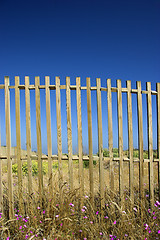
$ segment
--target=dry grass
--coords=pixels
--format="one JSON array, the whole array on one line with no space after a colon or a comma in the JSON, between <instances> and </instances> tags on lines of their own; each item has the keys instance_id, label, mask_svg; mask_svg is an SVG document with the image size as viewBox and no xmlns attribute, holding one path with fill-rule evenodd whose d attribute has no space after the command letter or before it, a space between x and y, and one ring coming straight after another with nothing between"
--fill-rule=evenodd
<instances>
[{"instance_id":1,"label":"dry grass","mask_svg":"<svg viewBox=\"0 0 160 240\"><path fill-rule=\"evenodd\" d=\"M136 163L134 172L135 182L135 202L132 211L130 209L130 201L128 187L128 170L129 172L128 163L125 163L124 171L125 173L124 177L126 185L124 195L125 193L125 205L124 209L121 209L118 195L118 170L117 163L115 163L115 185L117 189L113 197L111 198L107 187L109 184L109 173L108 162L104 163L105 169L105 183L106 187L105 194L105 208L101 210L100 207L100 198L98 193L99 183L99 168L98 163L94 168L94 190L96 194L94 200L94 206L91 206L88 195L89 191L89 170L84 168L85 195L83 199L83 207L80 208L80 202L78 186L78 163L74 164L74 191L70 191L67 184L68 180L68 175L67 162L63 161L63 166L64 184L62 188L63 192L63 201L60 205L59 197L58 180L57 171L54 169L54 190L52 198L49 198L48 189L48 181L47 176L44 176L44 190L43 205L40 209L39 197L37 187L38 180L36 176L33 179L33 184L34 194L31 196L28 195L27 188L23 187L24 205L25 212L23 215L19 211L19 204L17 194L17 176L14 174L14 206L15 215L14 219L7 221L8 211L7 184L6 172L3 174L4 194L4 214L1 214L0 223L1 221L0 234L0 239L13 239L17 240L30 239L45 240L75 239L79 240L84 239L136 239L144 239L160 239L160 206L158 200L157 192L155 190L155 204L154 209L149 210L148 189L148 165L145 166L145 193L146 191L145 203L142 210L140 208L140 203L138 191L137 177L140 172ZM27 186L27 176L23 176L23 186ZM155 184L157 184L157 176L155 173ZM155 169L157 172L157 165L155 165ZM143 218L142 220L141 213L143 213Z\"/></svg>"}]
</instances>

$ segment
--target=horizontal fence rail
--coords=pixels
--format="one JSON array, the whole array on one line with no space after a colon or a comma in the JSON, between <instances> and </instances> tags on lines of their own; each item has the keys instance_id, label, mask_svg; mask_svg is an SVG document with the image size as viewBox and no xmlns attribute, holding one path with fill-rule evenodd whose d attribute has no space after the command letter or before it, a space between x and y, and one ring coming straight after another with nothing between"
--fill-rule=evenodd
<instances>
[{"instance_id":1,"label":"horizontal fence rail","mask_svg":"<svg viewBox=\"0 0 160 240\"><path fill-rule=\"evenodd\" d=\"M148 162L148 169L149 173L148 178L150 203L152 208L155 199L154 178L154 164L157 164L158 188L159 200L160 198L160 83L157 83L157 87L156 91L151 90L151 83L147 81L146 90L141 90L141 82L137 82L137 89L131 89L131 81L127 81L126 88L121 87L121 80L117 80L117 87L111 87L111 79L107 79L106 84L106 88L101 86L101 78L96 78L96 86L91 86L90 78L86 78L86 86L81 86L81 80L78 76L76 79L76 85L70 85L70 77L66 77L66 85L60 85L60 77L55 77L55 85L50 84L50 76L45 76L45 85L40 85L40 78L35 76L35 85L31 84L28 76L25 77L25 84L20 84L20 78L15 76L15 86L10 86L9 77L5 77L4 84L0 84L0 91L4 89L5 107L6 143L6 154L4 155L1 150L1 138L0 141L0 211L4 211L3 206L3 161L7 160L7 174L9 213L9 218L12 218L14 214L14 199L13 194L14 190L12 168L12 162L16 160L18 167L18 189L19 209L22 214L24 210L23 195L23 176L22 171L23 161L27 161L28 175L28 197L33 194L32 160L38 161L38 190L40 205L42 205L44 191L43 172L43 161L48 161L48 191L50 200L53 196L53 191L56 183L53 178L52 163L58 160L58 180L60 203L62 203L62 187L64 182L63 177L63 161L68 161L68 183L70 190L74 190L74 161L78 161L79 191L81 201L84 195L84 170L83 161L89 161L89 192L91 204L94 204L95 189L94 172L94 168L93 161L97 162L99 167L98 174L99 178L99 192L101 199L101 208L105 207L104 196L106 187L110 190L112 197L116 191L115 182L115 163L117 163L119 173L119 195L122 208L124 208L124 184L124 164L128 162L129 170L129 191L131 203L131 209L133 209L134 203L134 192L135 178L134 174L135 164L138 163L139 167L139 174L137 181L139 188L139 194L141 201L141 207L143 206L144 196L144 164ZM81 92L86 89L87 99L86 104L87 108L88 128L88 143L89 155L83 155L82 128L82 99ZM62 88L66 93L67 132L68 150L68 154L62 154L62 138L61 115L61 92ZM51 98L50 92L55 89L56 99L57 142L58 155L52 155L52 149L53 140L51 137ZM103 113L101 95L104 90L107 94L108 128L108 156L104 156L103 151L103 144L102 111ZM77 122L78 146L78 154L73 154L73 142L72 137L73 133L71 117L71 90L76 90L76 96ZM91 91L95 91L97 96L97 115L98 149L98 155L93 155L92 122L93 118L92 114ZM31 151L31 104L30 93L31 89L35 91L36 119L37 151L34 155ZM42 133L40 95L41 88L45 90L46 121L47 137L47 154L42 154ZM25 90L25 112L26 126L24 126L26 133L26 154L22 154L21 145L20 96L20 90ZM14 89L15 95L16 140L16 152L11 154L11 121L10 98L10 90ZM134 157L133 140L133 117L132 107L133 105L132 94L137 94L138 144L139 157ZM113 108L112 93L117 94L117 112L118 144L119 156L114 158L113 147L113 116L112 112ZM128 157L124 156L123 149L123 110L122 97L123 93L127 93L127 106L128 132ZM144 93L147 98L147 113L148 135L148 158L144 158L143 153L143 115L142 96ZM152 95L156 95L157 105L157 158L153 153L153 130L152 107ZM105 171L104 166L105 162L109 162L109 181L106 186L105 180Z\"/></svg>"}]
</instances>

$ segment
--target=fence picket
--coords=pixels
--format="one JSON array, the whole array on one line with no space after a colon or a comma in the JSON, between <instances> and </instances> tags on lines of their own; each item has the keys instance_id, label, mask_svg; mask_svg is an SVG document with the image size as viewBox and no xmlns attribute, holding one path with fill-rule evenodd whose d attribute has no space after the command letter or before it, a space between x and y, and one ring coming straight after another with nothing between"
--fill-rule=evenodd
<instances>
[{"instance_id":1,"label":"fence picket","mask_svg":"<svg viewBox=\"0 0 160 240\"><path fill-rule=\"evenodd\" d=\"M17 155L18 173L18 187L19 205L19 209L22 215L24 212L23 200L22 185L22 170L21 153L21 142L20 125L20 94L19 89L18 87L20 83L19 81L19 77L17 75L15 78L15 99L16 117L16 133Z\"/></svg>"},{"instance_id":2,"label":"fence picket","mask_svg":"<svg viewBox=\"0 0 160 240\"><path fill-rule=\"evenodd\" d=\"M122 95L121 80L117 80L117 93L118 109L118 137L119 153L119 159L120 157L119 164L119 187L120 195L121 207L123 207L124 203L124 190L123 173L123 130L122 113Z\"/></svg>"},{"instance_id":3,"label":"fence picket","mask_svg":"<svg viewBox=\"0 0 160 240\"><path fill-rule=\"evenodd\" d=\"M82 139L82 127L81 110L81 96L80 83L80 79L78 76L76 79L76 86L77 102L77 118L78 134L78 147L79 163L79 181L80 189L80 193L81 205L82 203L82 197L84 193L84 181L83 164L83 156Z\"/></svg>"},{"instance_id":4,"label":"fence picket","mask_svg":"<svg viewBox=\"0 0 160 240\"><path fill-rule=\"evenodd\" d=\"M32 191L33 193L32 186L32 169L31 152L31 130L30 113L30 100L29 83L29 77L27 76L25 76L25 97L26 113L26 136L27 152L27 157L28 173L28 190L30 199L31 199Z\"/></svg>"},{"instance_id":5,"label":"fence picket","mask_svg":"<svg viewBox=\"0 0 160 240\"><path fill-rule=\"evenodd\" d=\"M61 107L60 90L60 78L58 77L56 77L56 106L57 122L57 139L58 155L58 166L59 180L59 184L60 198L60 202L62 205L62 185L63 181L62 166L62 146L61 129Z\"/></svg>"},{"instance_id":6,"label":"fence picket","mask_svg":"<svg viewBox=\"0 0 160 240\"><path fill-rule=\"evenodd\" d=\"M9 209L9 218L12 219L14 214L13 197L13 186L12 169L11 152L11 133L10 110L10 100L9 83L9 77L6 76L5 79L5 109L6 127L6 140L7 154L8 170L7 168L8 174L8 191Z\"/></svg>"},{"instance_id":7,"label":"fence picket","mask_svg":"<svg viewBox=\"0 0 160 240\"><path fill-rule=\"evenodd\" d=\"M102 117L101 100L101 79L99 78L96 79L97 87L97 106L98 124L98 140L99 158L99 172L100 188L101 206L102 209L104 206L104 166L103 149L103 145L102 128Z\"/></svg>"},{"instance_id":8,"label":"fence picket","mask_svg":"<svg viewBox=\"0 0 160 240\"><path fill-rule=\"evenodd\" d=\"M110 165L110 184L111 196L113 196L114 188L114 173L113 156L113 135L112 118L112 100L111 83L111 79L107 79L107 94L108 110L108 141L109 149Z\"/></svg>"},{"instance_id":9,"label":"fence picket","mask_svg":"<svg viewBox=\"0 0 160 240\"><path fill-rule=\"evenodd\" d=\"M93 174L93 152L92 135L92 120L91 103L91 99L90 82L90 78L88 78L86 79L87 91L87 105L88 121L88 138L89 154L89 171L90 187L90 200L93 207L94 201L93 201L94 199L94 191Z\"/></svg>"},{"instance_id":10,"label":"fence picket","mask_svg":"<svg viewBox=\"0 0 160 240\"><path fill-rule=\"evenodd\" d=\"M39 88L40 82L39 82L40 80L38 76L36 77L35 78L35 91L36 109L36 121L37 139L37 145L38 163L38 174L39 190L39 194L40 204L42 208L43 189L43 183L42 166L42 150L41 133L41 124L40 107L40 90Z\"/></svg>"},{"instance_id":11,"label":"fence picket","mask_svg":"<svg viewBox=\"0 0 160 240\"><path fill-rule=\"evenodd\" d=\"M147 82L147 89L148 93L147 98L147 105L148 109L147 113L148 121L148 141L149 145L148 147L149 161L150 159L149 166L149 186L150 198L150 202L153 209L154 203L154 184L153 167L153 138L152 121L152 108L151 91L151 83L149 82Z\"/></svg>"},{"instance_id":12,"label":"fence picket","mask_svg":"<svg viewBox=\"0 0 160 240\"><path fill-rule=\"evenodd\" d=\"M68 160L69 168L68 166L69 181L70 189L73 190L73 170L72 153L72 134L71 117L71 101L70 84L70 78L68 77L66 77L66 103L67 119L67 131L68 147Z\"/></svg>"},{"instance_id":13,"label":"fence picket","mask_svg":"<svg viewBox=\"0 0 160 240\"><path fill-rule=\"evenodd\" d=\"M140 199L140 205L141 209L143 208L144 198L144 191L143 187L144 177L144 171L143 154L143 128L142 111L142 99L141 86L141 82L139 81L137 81L137 98L138 120L138 125L139 147L139 160L140 158L139 167L139 185Z\"/></svg>"},{"instance_id":14,"label":"fence picket","mask_svg":"<svg viewBox=\"0 0 160 240\"><path fill-rule=\"evenodd\" d=\"M50 83L50 79L49 76L46 76L45 79L45 85L46 101L46 115L47 131L47 143L48 159L48 179L49 191L50 199L52 198L53 192L53 180L52 163L52 158L51 160L52 152L52 147L51 130L51 120L50 103L50 91L49 87Z\"/></svg>"},{"instance_id":15,"label":"fence picket","mask_svg":"<svg viewBox=\"0 0 160 240\"><path fill-rule=\"evenodd\" d=\"M159 194L159 202L160 200L160 83L158 83L156 84L157 94L157 149L159 162L158 163L158 178Z\"/></svg>"},{"instance_id":16,"label":"fence picket","mask_svg":"<svg viewBox=\"0 0 160 240\"><path fill-rule=\"evenodd\" d=\"M128 135L129 151L129 160L130 158L129 165L129 187L130 189L131 209L133 209L134 201L134 187L133 183L134 173L133 156L133 132L132 115L132 104L131 87L131 81L127 81L127 90L128 88L127 97L128 114Z\"/></svg>"}]
</instances>

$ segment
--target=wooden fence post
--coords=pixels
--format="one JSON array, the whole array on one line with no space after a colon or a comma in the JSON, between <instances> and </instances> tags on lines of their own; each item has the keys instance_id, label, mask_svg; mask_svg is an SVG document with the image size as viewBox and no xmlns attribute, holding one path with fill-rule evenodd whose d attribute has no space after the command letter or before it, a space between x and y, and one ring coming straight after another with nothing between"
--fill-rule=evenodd
<instances>
[{"instance_id":1,"label":"wooden fence post","mask_svg":"<svg viewBox=\"0 0 160 240\"><path fill-rule=\"evenodd\" d=\"M114 174L113 157L113 135L112 118L112 100L111 83L111 79L107 79L107 95L108 111L108 141L109 149L110 165L110 174L109 172L110 178L110 191L111 197L113 197L114 189Z\"/></svg>"},{"instance_id":2,"label":"wooden fence post","mask_svg":"<svg viewBox=\"0 0 160 240\"><path fill-rule=\"evenodd\" d=\"M70 84L70 78L68 77L66 77L66 103L67 119L67 131L68 147L68 162L69 166L68 170L69 178L69 185L71 190L73 190L73 170L72 153L72 134L71 117L71 101Z\"/></svg>"},{"instance_id":3,"label":"wooden fence post","mask_svg":"<svg viewBox=\"0 0 160 240\"><path fill-rule=\"evenodd\" d=\"M56 77L56 106L57 122L57 139L58 155L58 167L59 179L59 183L60 199L60 203L62 207L62 186L63 182L62 165L62 146L61 129L61 107L60 90L60 78L58 77Z\"/></svg>"},{"instance_id":4,"label":"wooden fence post","mask_svg":"<svg viewBox=\"0 0 160 240\"><path fill-rule=\"evenodd\" d=\"M77 101L77 117L78 133L78 146L79 162L79 181L80 189L80 193L81 205L82 203L82 197L84 194L84 181L83 164L83 157L82 140L82 127L81 110L81 94L80 79L78 76L76 79L76 85Z\"/></svg>"},{"instance_id":5,"label":"wooden fence post","mask_svg":"<svg viewBox=\"0 0 160 240\"><path fill-rule=\"evenodd\" d=\"M119 164L119 184L120 196L121 206L123 210L124 204L124 190L123 173L123 130L122 113L122 95L121 80L117 80L117 93L118 109L118 136L119 152L119 159L120 157Z\"/></svg>"},{"instance_id":6,"label":"wooden fence post","mask_svg":"<svg viewBox=\"0 0 160 240\"><path fill-rule=\"evenodd\" d=\"M25 97L26 113L26 137L27 153L27 157L28 173L28 189L30 200L33 192L32 185L32 169L31 152L31 131L30 108L30 100L29 83L29 77L27 76L25 76Z\"/></svg>"},{"instance_id":7,"label":"wooden fence post","mask_svg":"<svg viewBox=\"0 0 160 240\"><path fill-rule=\"evenodd\" d=\"M5 109L6 127L6 144L7 152L8 172L8 191L9 209L9 219L12 219L14 214L13 196L13 185L12 172L12 168L11 151L11 129L10 124L11 126L10 119L10 100L9 83L9 77L6 76L5 79Z\"/></svg>"},{"instance_id":8,"label":"wooden fence post","mask_svg":"<svg viewBox=\"0 0 160 240\"><path fill-rule=\"evenodd\" d=\"M42 165L42 150L41 133L41 123L40 106L40 91L39 86L40 82L39 81L39 76L35 77L35 91L36 109L36 121L37 139L37 144L38 162L38 172L39 190L39 194L40 204L42 208L43 189L43 182Z\"/></svg>"},{"instance_id":9,"label":"wooden fence post","mask_svg":"<svg viewBox=\"0 0 160 240\"><path fill-rule=\"evenodd\" d=\"M21 153L21 142L20 125L20 96L19 87L20 81L19 83L19 78L17 75L15 78L15 101L16 119L16 133L17 155L18 173L18 187L19 205L19 210L22 215L24 213L23 198L22 181L22 170Z\"/></svg>"},{"instance_id":10,"label":"wooden fence post","mask_svg":"<svg viewBox=\"0 0 160 240\"><path fill-rule=\"evenodd\" d=\"M97 87L97 103L98 127L98 140L99 158L99 171L100 189L101 205L101 209L104 208L104 166L103 149L103 145L102 128L102 116L101 99L101 79L99 78L96 79Z\"/></svg>"},{"instance_id":11,"label":"wooden fence post","mask_svg":"<svg viewBox=\"0 0 160 240\"><path fill-rule=\"evenodd\" d=\"M147 82L147 92L148 90L147 99L147 109L148 127L148 153L150 162L149 163L149 185L150 199L150 203L153 210L154 202L154 182L153 165L153 137L152 120L152 108L151 91L151 83L149 82Z\"/></svg>"},{"instance_id":12,"label":"wooden fence post","mask_svg":"<svg viewBox=\"0 0 160 240\"><path fill-rule=\"evenodd\" d=\"M138 127L139 145L139 178L139 182L140 200L140 204L141 210L143 209L144 203L144 188L143 184L144 182L144 172L143 149L143 128L142 111L142 99L141 86L141 82L139 81L137 81L137 91L138 89L137 96L137 100L138 118ZM141 211L142 214L143 211ZM143 216L142 217L143 219Z\"/></svg>"},{"instance_id":13,"label":"wooden fence post","mask_svg":"<svg viewBox=\"0 0 160 240\"><path fill-rule=\"evenodd\" d=\"M51 159L52 153L52 147L51 130L51 120L50 103L50 91L49 87L50 83L50 79L49 76L46 76L45 78L45 82L46 98L46 115L47 131L47 142L48 158L48 175L49 193L50 197L49 198L51 199L53 195L53 180L52 163L52 157Z\"/></svg>"},{"instance_id":14,"label":"wooden fence post","mask_svg":"<svg viewBox=\"0 0 160 240\"><path fill-rule=\"evenodd\" d=\"M128 117L128 134L129 152L129 182L130 194L131 206L130 204L131 210L133 210L134 202L134 187L133 183L134 177L134 173L133 156L133 132L132 115L132 103L131 86L131 81L127 81L127 91L128 89L127 95L127 99Z\"/></svg>"},{"instance_id":15,"label":"wooden fence post","mask_svg":"<svg viewBox=\"0 0 160 240\"><path fill-rule=\"evenodd\" d=\"M157 94L157 143L158 159L159 159L158 166L158 178L159 194L159 202L160 200L160 83L158 83L156 84Z\"/></svg>"},{"instance_id":16,"label":"wooden fence post","mask_svg":"<svg viewBox=\"0 0 160 240\"><path fill-rule=\"evenodd\" d=\"M92 135L92 121L91 98L90 82L90 78L88 78L86 79L87 91L87 105L88 121L88 138L89 154L89 168L90 184L90 201L93 207L94 201L94 191L93 174L93 152Z\"/></svg>"}]
</instances>

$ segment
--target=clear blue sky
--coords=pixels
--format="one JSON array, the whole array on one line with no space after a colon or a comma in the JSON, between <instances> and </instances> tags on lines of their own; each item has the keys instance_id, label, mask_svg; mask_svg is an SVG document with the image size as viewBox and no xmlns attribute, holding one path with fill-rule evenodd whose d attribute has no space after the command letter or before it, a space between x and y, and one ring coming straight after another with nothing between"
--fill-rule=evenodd
<instances>
[{"instance_id":1,"label":"clear blue sky","mask_svg":"<svg viewBox=\"0 0 160 240\"><path fill-rule=\"evenodd\" d=\"M65 84L65 76L71 76L71 84L75 84L75 77L80 76L83 87L86 83L85 77L91 77L91 85L96 86L96 77L102 78L102 86L106 86L106 78L112 78L112 86L116 86L116 79L121 79L123 88L126 86L126 80L132 80L132 88L136 88L136 81L142 81L142 87L145 91L147 81L152 82L152 89L156 90L156 82L160 82L160 0L136 0L132 1L120 0L66 0L47 0L43 1L32 0L24 1L14 0L0 0L0 83L4 83L4 76L9 76L11 84L14 85L14 76L19 75L23 85L25 75L30 76L31 83L34 84L34 76L40 76L42 85L44 82L44 76L48 74L51 78L51 84L55 83L54 76L60 76L61 80L61 84ZM82 92L82 124L83 144L87 148L88 143L87 126L86 93ZM103 122L103 143L104 147L108 147L107 113L107 94L102 92ZM93 132L93 139L94 153L97 152L98 143L97 138L96 91L92 95L92 106ZM66 104L64 90L62 96L62 130L63 152L67 152ZM31 119L32 141L32 150L36 149L35 99L33 90L31 93ZM51 92L52 108L52 130L53 152L56 152L57 137L56 130L55 92ZM46 153L46 126L45 105L43 106L45 98L44 89L41 93L42 127L42 144L43 152ZM72 92L72 115L73 137L73 149L76 150L77 140L77 125L75 93ZM11 118L12 146L16 146L14 91L11 91ZM21 112L22 148L25 148L25 118L24 91L21 92ZM5 130L3 90L1 90L0 99L1 102L0 107L2 145L5 145ZM116 113L117 109L116 100L116 95L113 95L113 113L114 147L118 146L117 131L117 120ZM124 149L128 148L127 137L126 94L123 98L124 111L123 109L124 142ZM133 98L134 147L138 146L136 107L136 94ZM147 134L146 95L143 99L144 141L144 148L147 148ZM153 126L154 148L156 148L156 97L153 95Z\"/></svg>"}]
</instances>

